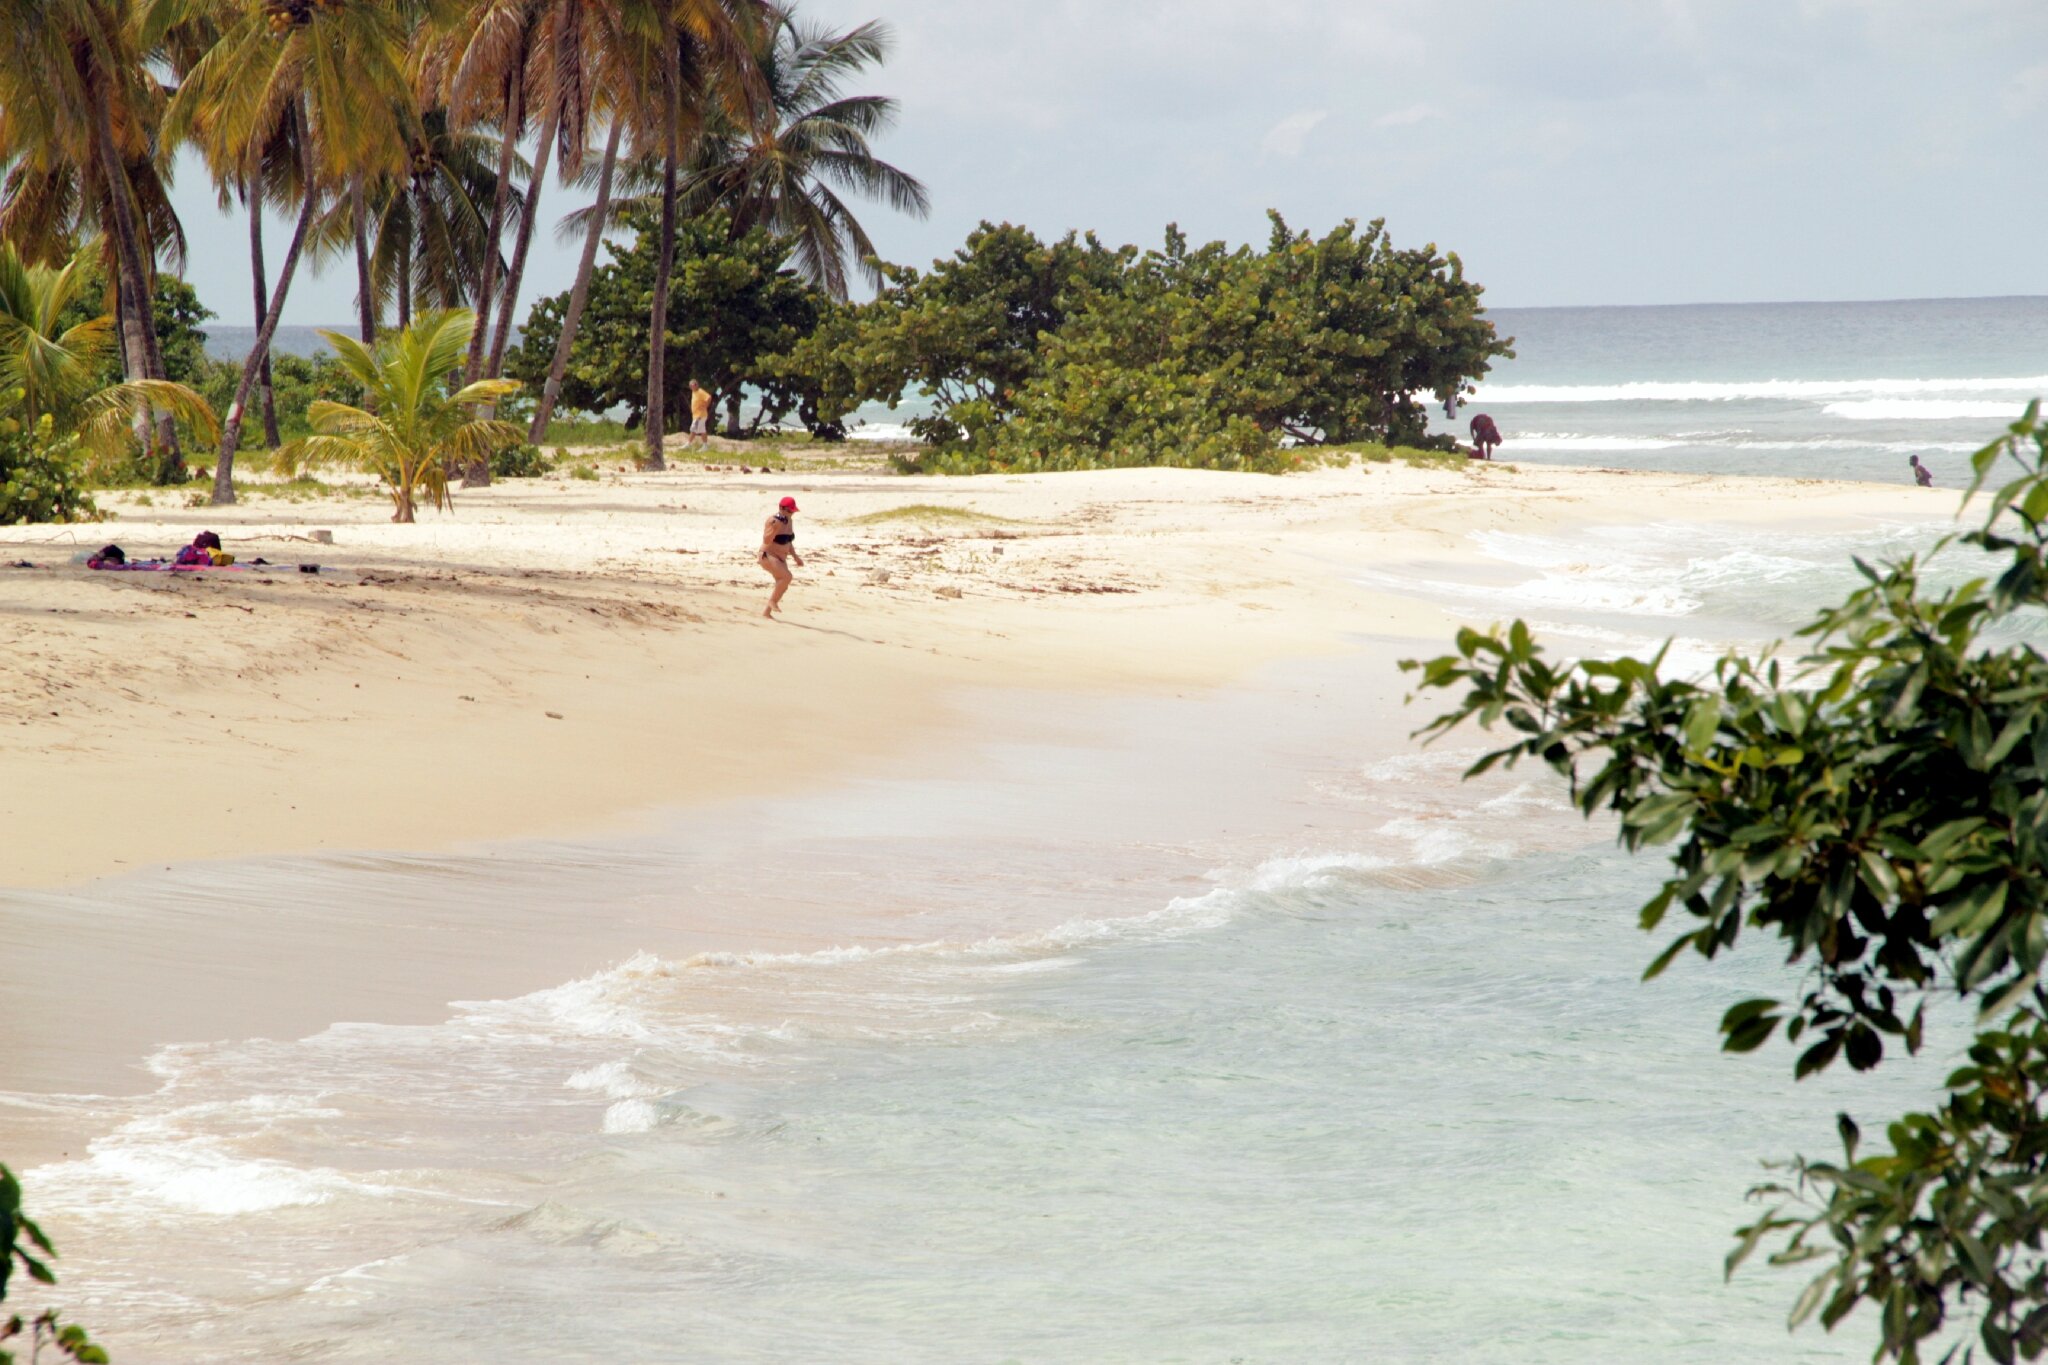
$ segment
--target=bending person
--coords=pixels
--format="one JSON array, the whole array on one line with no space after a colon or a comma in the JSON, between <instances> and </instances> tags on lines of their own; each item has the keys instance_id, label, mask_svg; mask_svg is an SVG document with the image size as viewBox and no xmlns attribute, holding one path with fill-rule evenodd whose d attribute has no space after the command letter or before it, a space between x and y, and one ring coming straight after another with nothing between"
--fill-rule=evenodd
<instances>
[{"instance_id":1,"label":"bending person","mask_svg":"<svg viewBox=\"0 0 2048 1365\"><path fill-rule=\"evenodd\" d=\"M763 537L759 559L763 567L776 581L763 616L772 618L794 578L789 567L792 560L796 567L803 567L803 560L794 550L793 514L799 510L794 497L785 496L780 500L778 513L770 516L764 524Z\"/></svg>"},{"instance_id":2,"label":"bending person","mask_svg":"<svg viewBox=\"0 0 2048 1365\"><path fill-rule=\"evenodd\" d=\"M1474 458L1491 461L1495 449L1501 444L1501 437L1498 429L1490 415L1481 412L1471 419L1469 428L1474 448Z\"/></svg>"}]
</instances>

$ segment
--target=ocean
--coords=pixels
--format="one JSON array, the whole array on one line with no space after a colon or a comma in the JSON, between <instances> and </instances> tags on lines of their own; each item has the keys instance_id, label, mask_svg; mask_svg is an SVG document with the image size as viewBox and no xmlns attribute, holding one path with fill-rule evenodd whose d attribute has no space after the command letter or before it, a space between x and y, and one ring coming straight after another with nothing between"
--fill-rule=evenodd
<instances>
[{"instance_id":1,"label":"ocean","mask_svg":"<svg viewBox=\"0 0 2048 1365\"><path fill-rule=\"evenodd\" d=\"M1792 1083L1788 1050L1720 1055L1712 1025L1734 999L1795 991L1801 977L1769 947L1637 980L1661 942L1633 925L1660 864L1624 856L1538 772L1458 782L1480 739L1410 746L1397 681L1356 655L1290 666L1217 696L1112 700L994 693L969 700L1007 736L796 796L670 818L632 837L519 843L449 855L332 855L177 868L61 892L0 893L0 916L115 941L175 907L293 937L366 916L447 950L476 931L518 937L567 923L642 946L502 999L455 1000L416 1023L335 1023L302 1037L166 1041L136 1096L0 1093L0 1126L96 1132L86 1148L27 1172L34 1205L65 1251L66 1308L115 1343L121 1361L1152 1361L1845 1362L1868 1357L1868 1323L1785 1332L1797 1277L1757 1266L1724 1285L1720 1268L1764 1160L1828 1152L1838 1109L1874 1120L1928 1100L1954 1049L1940 1019L1922 1061ZM1676 663L1777 634L1856 581L1846 556L1923 549L1933 525L1725 542L1670 520L1585 543L1494 537L1492 599L1566 645L1598 651L1676 633ZM740 912L765 927L839 917L855 927L842 943L764 951L667 951L676 927ZM1455 604L1473 589L1416 565L1409 589Z\"/></svg>"},{"instance_id":2,"label":"ocean","mask_svg":"<svg viewBox=\"0 0 2048 1365\"><path fill-rule=\"evenodd\" d=\"M1908 457L1918 455L1944 487L1968 481L1968 456L2048 389L2048 297L1851 303L1785 303L1491 310L1498 331L1515 342L1516 357L1498 363L1451 421L1434 405L1430 429L1468 440L1468 422L1477 411L1492 414L1505 439L1497 458L1551 464L1912 483ZM879 404L860 409L858 435L906 438L903 423L925 407L912 399L893 411Z\"/></svg>"},{"instance_id":3,"label":"ocean","mask_svg":"<svg viewBox=\"0 0 2048 1365\"><path fill-rule=\"evenodd\" d=\"M1498 458L1554 463L1911 483L1908 456L1918 455L1944 486L1968 482L1968 456L2048 389L2048 297L1856 302L1498 310L1499 331L1516 339L1517 356L1494 369L1453 423L1436 411L1434 427L1459 433L1477 410L1493 415L1505 438Z\"/></svg>"},{"instance_id":4,"label":"ocean","mask_svg":"<svg viewBox=\"0 0 2048 1365\"><path fill-rule=\"evenodd\" d=\"M332 855L177 868L57 892L0 892L0 918L116 942L175 912L317 938L338 923L385 920L448 953L483 931L557 945L548 974L523 993L455 1000L406 1023L335 1022L297 1037L162 1040L135 1095L57 1094L0 1077L0 1134L90 1133L88 1144L27 1171L31 1203L64 1250L65 1308L113 1344L118 1361L1279 1362L1855 1362L1869 1357L1869 1320L1786 1332L1797 1272L1720 1270L1765 1159L1830 1155L1838 1109L1875 1121L1932 1100L1956 1039L1940 1018L1923 1059L1792 1083L1787 1049L1720 1055L1713 1023L1735 999L1796 991L1801 976L1767 947L1637 980L1663 941L1634 927L1661 868L1579 821L1542 772L1458 782L1480 738L1410 745L1399 680L1357 654L1293 665L1220 695L1142 699L990 694L967 700L1007 738L922 754L807 794L664 818L637 834L415 855ZM1520 456L1658 467L1894 478L1910 441L1946 482L2048 368L2042 300L1503 313L1524 354L1480 396ZM1857 581L1850 559L1922 551L1940 531L1927 521L1769 537L1688 523L1680 507L1579 536L1476 534L1472 562L1328 570L1490 617L1515 612L1570 651L1644 650L1671 636L1677 668L1784 635ZM846 922L844 941L765 951L678 950L679 928L743 915L759 926ZM561 924L631 948L593 962Z\"/></svg>"}]
</instances>

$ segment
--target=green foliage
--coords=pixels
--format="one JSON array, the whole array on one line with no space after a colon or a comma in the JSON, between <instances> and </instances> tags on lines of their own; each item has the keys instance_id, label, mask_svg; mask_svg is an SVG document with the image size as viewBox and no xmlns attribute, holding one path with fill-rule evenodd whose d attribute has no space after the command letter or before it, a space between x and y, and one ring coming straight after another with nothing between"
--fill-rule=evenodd
<instances>
[{"instance_id":1,"label":"green foliage","mask_svg":"<svg viewBox=\"0 0 2048 1365\"><path fill-rule=\"evenodd\" d=\"M1418 665L1424 690L1463 689L1463 697L1425 732L1439 735L1468 719L1509 726L1518 738L1475 763L1473 772L1536 758L1565 776L1583 813L1615 812L1626 847L1672 846L1673 873L1639 917L1652 930L1675 912L1691 921L1647 969L1654 977L1687 949L1708 959L1735 948L1746 929L1775 937L1809 973L1804 996L1737 1003L1720 1020L1725 1050L1750 1052L1779 1031L1801 1048L1794 1070L1801 1078L1844 1059L1857 1071L1880 1065L1890 1047L1920 1050L1927 1003L1942 995L1974 1004L1980 1031L1936 1112L1906 1114L1886 1128L1889 1150L1861 1155L1859 1130L1844 1115L1841 1163L1794 1162L1757 1196L1778 1201L1742 1234L1730 1271L1768 1238L1783 1234L1774 1264L1821 1263L1791 1315L1833 1327L1864 1301L1879 1309L1880 1355L1911 1362L1957 1310L1973 1311L1984 1352L2001 1362L2048 1353L2048 995L2040 981L2048 953L2048 659L2030 644L2001 644L1990 629L2048 605L2048 429L2034 404L2006 436L1977 455L1975 493L2007 456L2020 472L1994 494L1985 525L1957 539L2004 561L1997 576L1930 593L1917 560L1861 569L1868 584L1800 632L1812 645L1801 667L1729 656L1705 685L1662 677L1659 659L1552 664L1520 621L1503 631L1459 633L1456 653Z\"/></svg>"},{"instance_id":2,"label":"green foliage","mask_svg":"<svg viewBox=\"0 0 2048 1365\"><path fill-rule=\"evenodd\" d=\"M447 485L448 468L488 458L498 449L523 442L523 432L512 423L475 417L474 409L518 390L513 380L482 380L458 389L451 387L477 322L466 309L427 314L403 331L384 334L373 348L337 332L323 332L337 353L338 364L370 400L368 408L322 399L308 409L314 433L289 444L279 457L296 467L330 460L364 469L383 479L393 498L395 522L414 522L418 495L424 493L442 509L451 506Z\"/></svg>"},{"instance_id":3,"label":"green foliage","mask_svg":"<svg viewBox=\"0 0 2048 1365\"><path fill-rule=\"evenodd\" d=\"M98 520L100 513L86 490L76 438L56 436L51 417L45 416L31 429L15 421L0 422L0 524L55 523Z\"/></svg>"},{"instance_id":4,"label":"green foliage","mask_svg":"<svg viewBox=\"0 0 2048 1365\"><path fill-rule=\"evenodd\" d=\"M570 470L570 477L580 481L597 481L600 476L592 466L586 463L579 463Z\"/></svg>"},{"instance_id":5,"label":"green foliage","mask_svg":"<svg viewBox=\"0 0 2048 1365\"><path fill-rule=\"evenodd\" d=\"M1470 458L1451 440L1449 450L1435 444L1390 446L1380 442L1357 442L1321 448L1329 456L1347 458L1354 457L1363 465L1398 462L1412 467L1453 469L1471 467Z\"/></svg>"},{"instance_id":6,"label":"green foliage","mask_svg":"<svg viewBox=\"0 0 2048 1365\"><path fill-rule=\"evenodd\" d=\"M200 389L213 362L206 355L205 321L217 316L202 304L195 290L184 279L160 272L153 283L152 314L168 380ZM65 305L60 324L69 329L113 314L114 294L98 255L82 256L80 291ZM120 382L123 372L117 344L100 361L96 386L104 387Z\"/></svg>"},{"instance_id":7,"label":"green foliage","mask_svg":"<svg viewBox=\"0 0 2048 1365\"><path fill-rule=\"evenodd\" d=\"M575 419L555 417L549 421L543 443L559 447L612 446L627 444L632 438L632 433L624 423L601 418Z\"/></svg>"},{"instance_id":8,"label":"green foliage","mask_svg":"<svg viewBox=\"0 0 2048 1365\"><path fill-rule=\"evenodd\" d=\"M669 431L688 430L689 380L695 378L728 410L728 434L738 436L775 422L801 405L805 395L788 374L770 370L763 362L809 335L831 306L829 297L788 268L789 244L759 228L734 236L724 213L715 213L678 224L675 270L669 297L665 420ZM644 212L623 214L623 222L638 235L629 249L608 242L613 260L593 272L588 301L572 347L560 399L564 407L599 414L624 407L632 429L645 422L649 307L660 235ZM568 300L567 292L536 302L506 372L539 388L548 374ZM741 430L736 399L744 389L754 394L761 405L750 427Z\"/></svg>"},{"instance_id":9,"label":"green foliage","mask_svg":"<svg viewBox=\"0 0 2048 1365\"><path fill-rule=\"evenodd\" d=\"M1289 447L1370 440L1427 444L1424 393L1442 401L1485 374L1493 358L1513 353L1497 337L1456 257L1393 247L1380 224L1344 223L1320 239L1291 231L1276 213L1265 251L1215 242L1195 249L1171 226L1160 251L1108 250L1092 237L1044 243L1021 227L980 225L962 249L927 273L889 266L888 286L875 301L837 316L777 363L798 385L818 395L818 425L834 424L861 401L898 403L908 391L930 396L936 411L909 424L934 449L902 463L929 472L1069 469L1151 465L1279 471L1299 464Z\"/></svg>"},{"instance_id":10,"label":"green foliage","mask_svg":"<svg viewBox=\"0 0 2048 1365\"><path fill-rule=\"evenodd\" d=\"M778 368L819 396L819 423L830 426L866 400L894 404L913 389L933 396L939 411L909 424L918 437L938 444L971 444L997 427L1014 411L1017 394L1037 368L1041 338L1062 328L1086 291L1113 289L1132 253L1106 250L1091 236L1082 241L1072 233L1049 245L1021 226L981 223L963 247L924 275L909 267L881 266L888 284L875 301L844 313L786 356Z\"/></svg>"},{"instance_id":11,"label":"green foliage","mask_svg":"<svg viewBox=\"0 0 2048 1365\"><path fill-rule=\"evenodd\" d=\"M271 354L274 398L281 438L288 443L313 433L310 408L316 402L353 402L361 397L361 386L333 355L324 353L309 357L274 350ZM242 372L241 362L209 359L195 387L216 411L225 411L232 403ZM260 437L260 423L244 426L244 442ZM260 391L252 390L251 405L260 402Z\"/></svg>"},{"instance_id":12,"label":"green foliage","mask_svg":"<svg viewBox=\"0 0 2048 1365\"><path fill-rule=\"evenodd\" d=\"M6 1165L0 1163L0 1302L4 1302L17 1265L33 1280L46 1286L57 1282L48 1262L57 1258L55 1248L34 1221L23 1211L21 1184ZM13 1365L17 1357L3 1343L30 1332L32 1363L46 1346L83 1365L106 1365L110 1358L103 1348L91 1342L85 1328L61 1322L55 1310L48 1310L31 1320L17 1314L0 1321L0 1365Z\"/></svg>"},{"instance_id":13,"label":"green foliage","mask_svg":"<svg viewBox=\"0 0 2048 1365\"><path fill-rule=\"evenodd\" d=\"M104 467L151 470L158 479L185 472L173 462L169 470L134 437L133 422L145 404L170 414L205 437L217 430L211 407L184 385L151 379L124 382L114 358L113 318L90 314L90 256L79 255L62 266L36 266L23 259L8 241L0 241L0 423L29 435L27 444L14 443L10 464L16 476L8 497L14 518L70 517L76 476L71 454L83 447Z\"/></svg>"},{"instance_id":14,"label":"green foliage","mask_svg":"<svg viewBox=\"0 0 2048 1365\"><path fill-rule=\"evenodd\" d=\"M539 448L530 444L520 443L501 448L490 456L490 470L493 478L533 478L545 475L552 467L552 460Z\"/></svg>"}]
</instances>

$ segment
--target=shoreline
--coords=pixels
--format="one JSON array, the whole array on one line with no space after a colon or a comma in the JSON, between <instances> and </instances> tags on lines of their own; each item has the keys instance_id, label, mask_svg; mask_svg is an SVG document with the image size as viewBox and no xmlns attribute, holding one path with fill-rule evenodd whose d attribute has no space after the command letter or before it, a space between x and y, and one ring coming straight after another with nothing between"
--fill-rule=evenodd
<instances>
[{"instance_id":1,"label":"shoreline","mask_svg":"<svg viewBox=\"0 0 2048 1365\"><path fill-rule=\"evenodd\" d=\"M505 480L416 527L392 527L369 497L160 512L109 498L119 520L87 526L0 529L0 553L49 567L0 570L0 606L19 639L0 698L1 821L19 834L0 855L0 887L49 887L192 861L329 850L427 851L476 841L629 828L651 811L799 789L942 736L954 721L945 698L965 686L1149 693L1218 686L1273 662L1337 650L1358 633L1447 642L1460 613L1343 579L1344 568L1420 562L1484 563L1463 541L1474 530L1524 531L1674 518L1765 526L1935 514L1920 490L1796 480L1727 479L1503 464L1490 469L1338 468L1285 478L1155 469L953 480L810 471L736 477L726 472L610 473L603 482ZM164 553L207 526L244 558L320 558L323 573L97 574L66 562L76 545L125 540L140 553ZM754 515L786 487L811 501L798 526L809 560L779 622L758 619L768 584L749 557ZM312 527L333 529L333 546L305 539Z\"/></svg>"},{"instance_id":2,"label":"shoreline","mask_svg":"<svg viewBox=\"0 0 2048 1365\"><path fill-rule=\"evenodd\" d=\"M1409 750L1397 658L1440 651L1471 611L1358 581L1371 568L1484 583L1502 571L1470 549L1473 530L1531 533L1670 520L1755 527L1890 524L1932 511L1897 488L1500 467L1496 470L1342 469L1289 479L1153 470L970 481L805 477L790 482L813 508L798 530L815 566L775 626L751 616L767 593L729 540L778 482L687 489L689 521L674 515L675 482L642 475L594 490L530 485L462 502L465 518L392 528L375 503L324 505L321 520L276 521L267 505L190 512L160 531L125 522L79 529L149 548L209 524L242 553L273 558L313 524L333 527L335 576L110 575L73 567L5 573L0 598L32 635L8 704L25 714L40 679L59 715L0 725L10 843L0 890L18 984L0 1021L16 1095L136 1094L158 1083L141 1061L179 1040L305 1037L339 1021L438 1024L454 1000L499 999L548 988L636 953L785 952L898 942L911 928L865 893L816 904L724 874L710 894L675 904L672 865L762 845L781 812L807 808L822 828L855 825L887 783L979 778L1000 755L1094 754L1122 734L1151 735L1151 756L1118 781L1150 787L1146 810L1182 808L1191 829L1247 798L1214 771L1164 783L1151 775L1243 732L1364 762ZM17 1161L68 1154L91 1133L16 1102L2 1127ZM158 660L243 650L237 669L195 668L145 688L117 671L146 646ZM1351 678L1343 734L1293 735L1288 715L1320 709L1328 678ZM967 507L974 516L903 527L859 519L907 503ZM1153 712L1198 718L1199 744L1160 734ZM1296 701L1280 681L1304 669L1320 680ZM969 937L1016 923L945 924ZM1142 831L1154 843L1178 838L1170 820ZM1113 798L1101 827L1131 822Z\"/></svg>"}]
</instances>

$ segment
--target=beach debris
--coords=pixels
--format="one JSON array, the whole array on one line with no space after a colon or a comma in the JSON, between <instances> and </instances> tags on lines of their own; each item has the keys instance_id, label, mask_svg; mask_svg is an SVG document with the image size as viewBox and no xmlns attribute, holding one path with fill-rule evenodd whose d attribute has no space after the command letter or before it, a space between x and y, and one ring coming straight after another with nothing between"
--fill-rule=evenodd
<instances>
[{"instance_id":1,"label":"beach debris","mask_svg":"<svg viewBox=\"0 0 2048 1365\"><path fill-rule=\"evenodd\" d=\"M562 713L551 711L545 711L544 714L547 718L558 720L564 719Z\"/></svg>"},{"instance_id":2,"label":"beach debris","mask_svg":"<svg viewBox=\"0 0 2048 1365\"><path fill-rule=\"evenodd\" d=\"M891 572L885 569L875 569L869 578L869 582L877 584L885 584L891 581Z\"/></svg>"},{"instance_id":3,"label":"beach debris","mask_svg":"<svg viewBox=\"0 0 2048 1365\"><path fill-rule=\"evenodd\" d=\"M315 542L325 544L334 544L334 537L331 529L314 529L309 532L309 538Z\"/></svg>"},{"instance_id":4,"label":"beach debris","mask_svg":"<svg viewBox=\"0 0 2048 1365\"><path fill-rule=\"evenodd\" d=\"M936 588L936 596L949 599L960 599L963 595L962 590L955 586L948 585Z\"/></svg>"}]
</instances>

